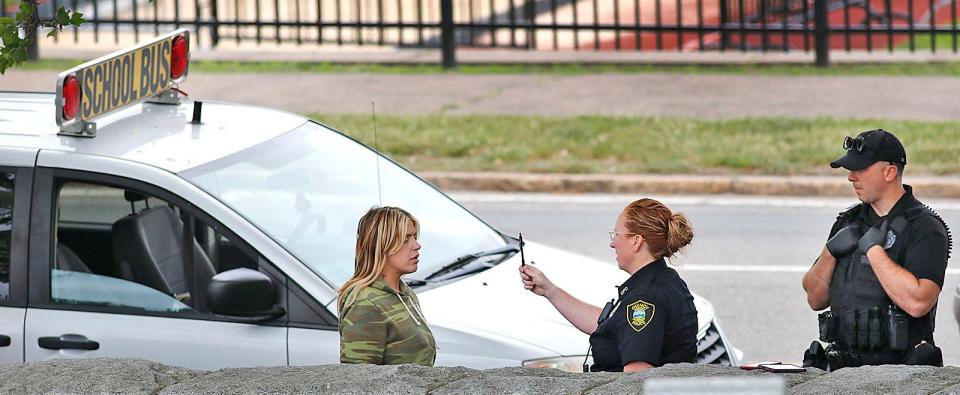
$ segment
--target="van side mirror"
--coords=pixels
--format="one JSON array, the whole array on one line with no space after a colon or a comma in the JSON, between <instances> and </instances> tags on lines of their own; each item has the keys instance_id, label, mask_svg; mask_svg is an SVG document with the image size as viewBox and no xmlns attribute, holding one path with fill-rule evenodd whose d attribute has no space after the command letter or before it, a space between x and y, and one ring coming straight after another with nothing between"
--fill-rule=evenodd
<instances>
[{"instance_id":1,"label":"van side mirror","mask_svg":"<svg viewBox=\"0 0 960 395\"><path fill-rule=\"evenodd\" d=\"M283 316L286 312L283 307L275 304L275 290L271 279L265 274L258 271L246 268L238 268L219 273L212 277L207 287L208 305L211 312L218 315L227 316L248 323L255 323L273 320Z\"/></svg>"}]
</instances>

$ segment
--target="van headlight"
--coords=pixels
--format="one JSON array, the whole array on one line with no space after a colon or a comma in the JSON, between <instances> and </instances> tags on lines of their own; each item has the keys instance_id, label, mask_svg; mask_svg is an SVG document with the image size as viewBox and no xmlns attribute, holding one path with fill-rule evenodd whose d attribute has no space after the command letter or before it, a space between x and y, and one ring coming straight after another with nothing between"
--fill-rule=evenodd
<instances>
[{"instance_id":1,"label":"van headlight","mask_svg":"<svg viewBox=\"0 0 960 395\"><path fill-rule=\"evenodd\" d=\"M522 366L530 368L554 368L569 372L583 372L584 355L577 356L573 356L555 357L523 361Z\"/></svg>"}]
</instances>

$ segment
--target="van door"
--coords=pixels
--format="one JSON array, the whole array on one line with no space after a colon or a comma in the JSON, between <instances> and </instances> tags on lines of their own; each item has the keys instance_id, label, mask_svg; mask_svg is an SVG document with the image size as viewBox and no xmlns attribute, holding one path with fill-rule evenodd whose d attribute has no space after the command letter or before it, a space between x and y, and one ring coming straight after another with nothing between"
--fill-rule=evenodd
<instances>
[{"instance_id":1,"label":"van door","mask_svg":"<svg viewBox=\"0 0 960 395\"><path fill-rule=\"evenodd\" d=\"M226 367L274 366L287 364L287 314L264 321L252 322L248 319L218 315L209 311L206 286L216 274L239 268L257 270L271 277L276 293L261 295L281 306L286 306L285 277L215 221L182 199L154 186L127 179L77 171L42 169L37 171L35 198L38 207L50 207L54 210L35 211L32 219L31 284L25 330L25 357L28 362L59 358L136 357L194 369L214 370Z\"/></svg>"},{"instance_id":2,"label":"van door","mask_svg":"<svg viewBox=\"0 0 960 395\"><path fill-rule=\"evenodd\" d=\"M32 179L32 170L28 168L0 168L0 364L23 362L23 353L24 339L23 334L27 288L27 242L29 231L30 194ZM30 157L36 155L29 152L11 153L9 149L0 149L0 154L8 161L19 156L22 163L30 161Z\"/></svg>"},{"instance_id":3,"label":"van door","mask_svg":"<svg viewBox=\"0 0 960 395\"><path fill-rule=\"evenodd\" d=\"M24 309L20 308L0 307L0 364L23 362L23 335Z\"/></svg>"},{"instance_id":4,"label":"van door","mask_svg":"<svg viewBox=\"0 0 960 395\"><path fill-rule=\"evenodd\" d=\"M319 303L307 292L292 280L288 283L289 327L288 345L289 349L289 365L294 366L335 364L339 363L340 346L338 319Z\"/></svg>"}]
</instances>

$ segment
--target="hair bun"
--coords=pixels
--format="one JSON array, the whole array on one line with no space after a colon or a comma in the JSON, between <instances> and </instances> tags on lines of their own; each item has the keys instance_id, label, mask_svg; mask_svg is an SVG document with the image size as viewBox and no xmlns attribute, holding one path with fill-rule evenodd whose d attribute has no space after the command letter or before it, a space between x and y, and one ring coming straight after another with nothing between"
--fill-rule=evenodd
<instances>
[{"instance_id":1,"label":"hair bun","mask_svg":"<svg viewBox=\"0 0 960 395\"><path fill-rule=\"evenodd\" d=\"M677 253L682 251L685 247L691 243L694 236L694 231L687 217L683 213L677 212L672 214L668 223L667 252L666 256L670 257Z\"/></svg>"}]
</instances>

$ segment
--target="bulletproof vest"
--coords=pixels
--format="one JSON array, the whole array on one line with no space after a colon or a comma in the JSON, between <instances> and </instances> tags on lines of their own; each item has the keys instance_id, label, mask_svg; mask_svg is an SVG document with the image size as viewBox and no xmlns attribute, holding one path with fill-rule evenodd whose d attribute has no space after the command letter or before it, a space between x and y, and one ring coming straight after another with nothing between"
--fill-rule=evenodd
<instances>
[{"instance_id":1,"label":"bulletproof vest","mask_svg":"<svg viewBox=\"0 0 960 395\"><path fill-rule=\"evenodd\" d=\"M857 335L854 328L862 329L863 325L857 327L856 322L867 322L870 309L875 307L881 312L887 311L887 306L893 304L884 291L866 256L855 249L848 255L838 257L829 289L832 313L836 324L837 342L844 346L853 346ZM905 228L911 223L922 216L929 215L939 220L947 230L948 242L948 254L952 244L949 229L941 218L928 207L922 204L918 204L884 219L888 222L888 235L883 247L893 261L902 264L905 253L906 238L901 236ZM866 233L871 227L859 218L861 205L855 205L840 213L838 219L843 227L855 224L859 225L861 234ZM933 328L934 315L933 310L929 316Z\"/></svg>"}]
</instances>

